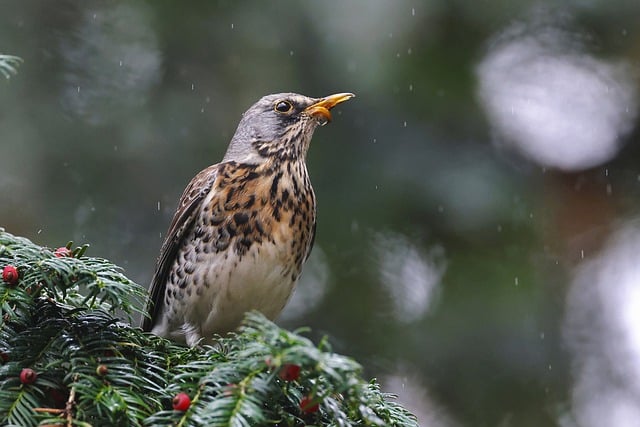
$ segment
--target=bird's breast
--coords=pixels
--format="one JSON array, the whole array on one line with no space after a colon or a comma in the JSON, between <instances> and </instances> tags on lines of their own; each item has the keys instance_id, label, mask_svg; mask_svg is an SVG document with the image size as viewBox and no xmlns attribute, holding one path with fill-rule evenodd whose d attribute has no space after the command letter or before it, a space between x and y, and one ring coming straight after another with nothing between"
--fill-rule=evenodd
<instances>
[{"instance_id":1,"label":"bird's breast","mask_svg":"<svg viewBox=\"0 0 640 427\"><path fill-rule=\"evenodd\" d=\"M222 165L219 177L205 201L201 217L202 236L212 244L211 250L225 250L229 248L241 258L254 246L270 243L275 246L276 257L285 263L292 261L291 256L301 252L305 255L310 248L316 217L315 197L304 162L287 162L275 167L268 165ZM211 231L210 236L204 236L204 232L208 227ZM295 263L300 267L303 259Z\"/></svg>"},{"instance_id":2,"label":"bird's breast","mask_svg":"<svg viewBox=\"0 0 640 427\"><path fill-rule=\"evenodd\" d=\"M195 225L193 233L194 249L188 260L196 269L194 273L204 285L199 302L198 316L209 316L203 327L203 331L223 332L234 329L246 311L257 309L270 318L276 317L284 307L301 273L302 266L311 248L315 224L315 197L304 166L292 164L277 168L261 168L253 165L222 167L219 176L203 204L203 211Z\"/></svg>"}]
</instances>

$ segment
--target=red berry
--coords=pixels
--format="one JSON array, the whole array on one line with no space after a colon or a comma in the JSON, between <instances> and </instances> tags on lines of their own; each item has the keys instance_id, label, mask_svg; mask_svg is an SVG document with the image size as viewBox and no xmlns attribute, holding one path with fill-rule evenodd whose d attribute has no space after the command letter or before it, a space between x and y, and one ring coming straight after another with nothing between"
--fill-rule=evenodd
<instances>
[{"instance_id":1,"label":"red berry","mask_svg":"<svg viewBox=\"0 0 640 427\"><path fill-rule=\"evenodd\" d=\"M57 257L72 257L73 255L71 250L66 247L58 247L54 252L54 256Z\"/></svg>"},{"instance_id":2,"label":"red berry","mask_svg":"<svg viewBox=\"0 0 640 427\"><path fill-rule=\"evenodd\" d=\"M3 268L2 274L2 278L4 282L11 286L15 286L18 282L19 277L19 273L16 267L12 265L8 265Z\"/></svg>"},{"instance_id":3,"label":"red berry","mask_svg":"<svg viewBox=\"0 0 640 427\"><path fill-rule=\"evenodd\" d=\"M294 364L284 364L277 375L283 380L286 381L294 381L298 379L300 374L301 366Z\"/></svg>"},{"instance_id":4,"label":"red berry","mask_svg":"<svg viewBox=\"0 0 640 427\"><path fill-rule=\"evenodd\" d=\"M37 378L37 373L33 370L29 368L23 368L20 374L20 380L22 384L31 384L35 382Z\"/></svg>"},{"instance_id":5,"label":"red berry","mask_svg":"<svg viewBox=\"0 0 640 427\"><path fill-rule=\"evenodd\" d=\"M96 369L96 374L99 376L104 376L108 374L108 369L107 365L103 364L99 364Z\"/></svg>"},{"instance_id":6,"label":"red berry","mask_svg":"<svg viewBox=\"0 0 640 427\"><path fill-rule=\"evenodd\" d=\"M191 399L190 398L186 393L182 392L180 392L174 397L172 403L174 411L175 410L179 411L183 411L183 412L189 409L191 403Z\"/></svg>"},{"instance_id":7,"label":"red berry","mask_svg":"<svg viewBox=\"0 0 640 427\"><path fill-rule=\"evenodd\" d=\"M299 405L302 412L305 413L313 413L318 411L319 407L319 403L314 402L314 399L310 396L304 396L301 400Z\"/></svg>"}]
</instances>

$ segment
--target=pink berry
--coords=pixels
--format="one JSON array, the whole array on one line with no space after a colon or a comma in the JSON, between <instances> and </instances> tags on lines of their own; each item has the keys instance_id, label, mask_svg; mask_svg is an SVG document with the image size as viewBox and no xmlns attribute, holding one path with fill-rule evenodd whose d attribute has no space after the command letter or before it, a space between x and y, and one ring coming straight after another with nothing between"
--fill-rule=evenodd
<instances>
[{"instance_id":1,"label":"pink berry","mask_svg":"<svg viewBox=\"0 0 640 427\"><path fill-rule=\"evenodd\" d=\"M3 268L2 274L2 278L4 282L11 286L15 286L18 282L19 278L19 273L16 267L12 265L8 265Z\"/></svg>"},{"instance_id":2,"label":"pink berry","mask_svg":"<svg viewBox=\"0 0 640 427\"><path fill-rule=\"evenodd\" d=\"M179 411L183 411L183 412L189 409L191 403L191 399L190 398L186 393L182 392L180 392L174 397L172 403L174 411L175 410Z\"/></svg>"},{"instance_id":3,"label":"pink berry","mask_svg":"<svg viewBox=\"0 0 640 427\"><path fill-rule=\"evenodd\" d=\"M37 378L37 373L33 370L29 368L23 368L21 372L19 377L22 384L31 384L35 382Z\"/></svg>"},{"instance_id":4,"label":"pink berry","mask_svg":"<svg viewBox=\"0 0 640 427\"><path fill-rule=\"evenodd\" d=\"M73 255L71 250L66 247L58 247L54 252L54 256L59 258L64 257L72 257Z\"/></svg>"}]
</instances>

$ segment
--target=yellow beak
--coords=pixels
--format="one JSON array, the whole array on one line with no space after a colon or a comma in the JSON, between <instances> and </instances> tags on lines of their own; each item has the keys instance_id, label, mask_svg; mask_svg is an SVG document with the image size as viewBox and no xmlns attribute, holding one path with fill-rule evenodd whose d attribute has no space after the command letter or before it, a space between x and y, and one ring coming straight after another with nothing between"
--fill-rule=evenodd
<instances>
[{"instance_id":1,"label":"yellow beak","mask_svg":"<svg viewBox=\"0 0 640 427\"><path fill-rule=\"evenodd\" d=\"M313 117L321 120L325 123L331 121L331 116L330 109L338 104L346 101L356 96L351 93L339 93L337 94L330 95L320 99L315 103L311 105L304 110L305 113Z\"/></svg>"}]
</instances>

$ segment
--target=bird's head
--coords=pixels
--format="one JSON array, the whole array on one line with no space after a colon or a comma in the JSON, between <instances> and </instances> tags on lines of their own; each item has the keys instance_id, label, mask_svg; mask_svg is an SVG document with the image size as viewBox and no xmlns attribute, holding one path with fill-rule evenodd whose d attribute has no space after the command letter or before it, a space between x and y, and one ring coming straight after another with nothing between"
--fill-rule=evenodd
<instances>
[{"instance_id":1,"label":"bird's head","mask_svg":"<svg viewBox=\"0 0 640 427\"><path fill-rule=\"evenodd\" d=\"M350 93L341 93L319 98L312 98L293 93L282 93L264 96L244 113L223 160L257 164L264 162L271 158L288 159L304 159L306 155L314 130L319 125L323 125L331 120L331 108L355 96Z\"/></svg>"}]
</instances>

